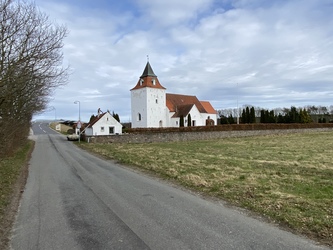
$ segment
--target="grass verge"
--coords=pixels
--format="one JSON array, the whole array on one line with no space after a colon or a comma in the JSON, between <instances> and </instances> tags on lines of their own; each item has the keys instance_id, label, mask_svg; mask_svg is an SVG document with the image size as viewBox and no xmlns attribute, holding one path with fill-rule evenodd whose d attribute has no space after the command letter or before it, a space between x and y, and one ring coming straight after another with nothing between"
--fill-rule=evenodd
<instances>
[{"instance_id":1,"label":"grass verge","mask_svg":"<svg viewBox=\"0 0 333 250\"><path fill-rule=\"evenodd\" d=\"M333 132L312 132L294 134L239 138L232 138L220 140L140 144L91 144L81 143L80 146L101 155L118 161L124 164L136 166L149 171L165 179L170 179L188 188L199 191L208 195L221 198L234 205L248 209L264 216L276 223L286 226L296 233L302 234L322 243L333 246Z\"/></svg>"},{"instance_id":2,"label":"grass verge","mask_svg":"<svg viewBox=\"0 0 333 250\"><path fill-rule=\"evenodd\" d=\"M17 151L15 155L11 157L1 158L0 161L0 249L6 249L8 246L9 237L11 228L13 223L21 195L21 191L24 187L26 182L26 178L28 173L28 162L29 158L34 146L34 141L28 141L21 149Z\"/></svg>"}]
</instances>

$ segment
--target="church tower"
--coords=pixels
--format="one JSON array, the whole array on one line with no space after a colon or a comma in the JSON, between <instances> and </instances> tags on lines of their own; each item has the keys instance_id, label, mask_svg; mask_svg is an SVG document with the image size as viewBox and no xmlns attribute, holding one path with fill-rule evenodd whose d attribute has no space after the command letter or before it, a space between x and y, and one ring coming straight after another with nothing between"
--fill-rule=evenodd
<instances>
[{"instance_id":1,"label":"church tower","mask_svg":"<svg viewBox=\"0 0 333 250\"><path fill-rule=\"evenodd\" d=\"M132 128L167 127L167 120L166 93L166 89L159 82L157 77L153 71L149 61L148 61L144 70L137 83L135 87L131 89L131 108L132 124Z\"/></svg>"}]
</instances>

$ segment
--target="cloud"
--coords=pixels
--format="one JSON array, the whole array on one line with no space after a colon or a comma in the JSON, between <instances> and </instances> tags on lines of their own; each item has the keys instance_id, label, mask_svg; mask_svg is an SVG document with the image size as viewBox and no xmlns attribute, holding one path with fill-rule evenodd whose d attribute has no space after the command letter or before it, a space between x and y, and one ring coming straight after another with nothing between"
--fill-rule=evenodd
<instances>
[{"instance_id":1,"label":"cloud","mask_svg":"<svg viewBox=\"0 0 333 250\"><path fill-rule=\"evenodd\" d=\"M206 11L212 6L213 0L193 0L189 1L169 0L168 1L160 0L151 1L149 0L142 0L138 1L144 16L149 18L151 23L155 24L159 27L164 26L173 26L181 24L187 22L194 21L198 16Z\"/></svg>"},{"instance_id":2,"label":"cloud","mask_svg":"<svg viewBox=\"0 0 333 250\"><path fill-rule=\"evenodd\" d=\"M36 0L37 5L53 19L66 24L70 32L65 41L64 53L66 62L70 64L72 71L69 84L64 88L57 90L50 105L57 107L64 106L64 102L68 102L68 109L56 113L68 118L75 117L76 107L71 103L76 99L81 99L83 116L87 121L91 114L99 108L113 110L126 120L130 117L130 89L134 87L145 66L148 54L150 62L162 85L167 88L167 92L196 95L199 99L211 101L215 108L235 107L238 99L240 104L250 104L266 108L285 107L304 105L331 105L333 70L333 31L332 2L327 0L318 1L312 0L307 1L293 0L288 1L236 0L150 1L146 0L134 1L70 1Z\"/></svg>"}]
</instances>

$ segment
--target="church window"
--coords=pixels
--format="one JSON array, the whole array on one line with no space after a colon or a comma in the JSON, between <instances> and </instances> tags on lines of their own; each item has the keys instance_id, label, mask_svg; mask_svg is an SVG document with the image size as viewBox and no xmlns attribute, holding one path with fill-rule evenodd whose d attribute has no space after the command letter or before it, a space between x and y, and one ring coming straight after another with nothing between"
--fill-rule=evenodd
<instances>
[{"instance_id":1,"label":"church window","mask_svg":"<svg viewBox=\"0 0 333 250\"><path fill-rule=\"evenodd\" d=\"M158 104L158 99L155 100L156 104Z\"/></svg>"},{"instance_id":2,"label":"church window","mask_svg":"<svg viewBox=\"0 0 333 250\"><path fill-rule=\"evenodd\" d=\"M155 79L152 79L153 86L154 85L156 84Z\"/></svg>"},{"instance_id":3,"label":"church window","mask_svg":"<svg viewBox=\"0 0 333 250\"><path fill-rule=\"evenodd\" d=\"M140 121L141 121L142 118L140 113L138 113L137 120Z\"/></svg>"},{"instance_id":4,"label":"church window","mask_svg":"<svg viewBox=\"0 0 333 250\"><path fill-rule=\"evenodd\" d=\"M143 79L140 79L140 85L141 87L144 81Z\"/></svg>"},{"instance_id":5,"label":"church window","mask_svg":"<svg viewBox=\"0 0 333 250\"><path fill-rule=\"evenodd\" d=\"M104 127L101 127L101 132L104 132Z\"/></svg>"}]
</instances>

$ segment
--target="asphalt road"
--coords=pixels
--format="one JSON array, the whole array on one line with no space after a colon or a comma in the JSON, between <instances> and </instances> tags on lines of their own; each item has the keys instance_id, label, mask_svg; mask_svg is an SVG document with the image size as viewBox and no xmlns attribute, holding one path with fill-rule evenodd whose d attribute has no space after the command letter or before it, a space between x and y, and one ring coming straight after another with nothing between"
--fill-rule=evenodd
<instances>
[{"instance_id":1,"label":"asphalt road","mask_svg":"<svg viewBox=\"0 0 333 250\"><path fill-rule=\"evenodd\" d=\"M248 216L240 210L235 210L227 207L220 203L203 199L193 194L175 188L163 182L120 166L111 161L106 161L92 155L78 148L71 142L67 141L65 136L58 134L48 128L47 124L41 124L35 123L33 128L36 144L30 163L29 175L13 231L11 242L11 249L63 249L181 249L284 249L327 249L307 239L297 236L266 223Z\"/></svg>"}]
</instances>

